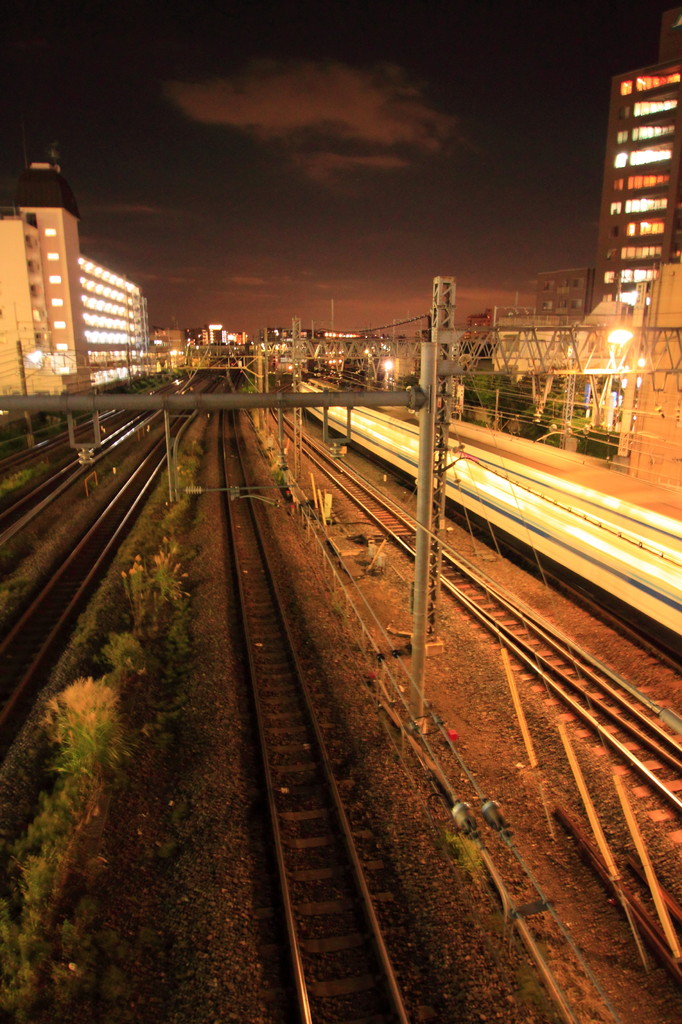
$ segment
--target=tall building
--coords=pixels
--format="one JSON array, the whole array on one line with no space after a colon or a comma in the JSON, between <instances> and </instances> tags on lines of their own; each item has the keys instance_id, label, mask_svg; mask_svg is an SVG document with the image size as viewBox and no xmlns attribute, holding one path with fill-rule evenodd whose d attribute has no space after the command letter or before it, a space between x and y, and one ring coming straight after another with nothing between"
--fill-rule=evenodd
<instances>
[{"instance_id":1,"label":"tall building","mask_svg":"<svg viewBox=\"0 0 682 1024\"><path fill-rule=\"evenodd\" d=\"M138 286L122 275L107 268L81 254L78 227L79 213L75 198L58 167L48 163L34 163L24 170L19 180L15 206L0 217L0 390L6 393L57 392L87 388L113 379L125 378L140 364L148 345L146 303Z\"/></svg>"},{"instance_id":2,"label":"tall building","mask_svg":"<svg viewBox=\"0 0 682 1024\"><path fill-rule=\"evenodd\" d=\"M639 293L655 280L663 263L679 262L682 251L682 216L678 208L682 199L682 6L663 13L657 63L616 76L612 82L599 228L594 295L594 302L624 302L635 305Z\"/></svg>"}]
</instances>

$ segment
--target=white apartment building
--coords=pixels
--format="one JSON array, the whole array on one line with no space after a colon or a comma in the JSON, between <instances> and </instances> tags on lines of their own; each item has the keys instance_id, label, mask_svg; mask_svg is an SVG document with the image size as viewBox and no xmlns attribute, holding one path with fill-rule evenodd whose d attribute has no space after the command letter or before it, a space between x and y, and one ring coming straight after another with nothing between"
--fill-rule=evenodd
<instances>
[{"instance_id":1,"label":"white apartment building","mask_svg":"<svg viewBox=\"0 0 682 1024\"><path fill-rule=\"evenodd\" d=\"M32 163L19 178L15 207L0 217L0 393L53 393L85 389L111 380L124 379L141 367L148 345L146 302L136 284L81 254L78 228L79 212L74 195L57 167L48 163Z\"/></svg>"}]
</instances>

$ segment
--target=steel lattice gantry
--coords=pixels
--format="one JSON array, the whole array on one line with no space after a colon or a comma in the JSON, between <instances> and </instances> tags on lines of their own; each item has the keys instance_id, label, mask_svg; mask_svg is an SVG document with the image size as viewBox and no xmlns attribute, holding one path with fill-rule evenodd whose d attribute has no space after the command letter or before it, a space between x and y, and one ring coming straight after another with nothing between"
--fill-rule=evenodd
<instances>
[{"instance_id":1,"label":"steel lattice gantry","mask_svg":"<svg viewBox=\"0 0 682 1024\"><path fill-rule=\"evenodd\" d=\"M440 538L444 525L446 480L449 454L449 430L451 421L455 380L454 375L460 368L457 362L459 347L454 326L454 314L455 282L453 278L434 278L433 289L431 339L436 348L436 396L432 496L432 534L430 538L428 581L427 618L426 628L428 639L435 639L440 591L440 579L442 563L442 549Z\"/></svg>"},{"instance_id":2,"label":"steel lattice gantry","mask_svg":"<svg viewBox=\"0 0 682 1024\"><path fill-rule=\"evenodd\" d=\"M667 375L682 376L682 327L629 326L634 338L629 346L616 347L609 341L614 325L581 323L550 328L518 322L514 317L491 326L464 328L451 326L452 341L463 376L481 372L493 372L511 375L529 375L621 373L634 370L633 351L645 362L644 372L654 373L654 390L662 390ZM340 334L324 339L307 337L299 328L300 362L340 358L345 362L361 363L368 359L388 356L418 363L423 336L419 331L413 338L365 335L349 337ZM250 357L243 346L230 345L206 347L210 365L230 365ZM269 337L265 343L270 356L282 348L283 340ZM286 358L293 362L289 339ZM618 327L628 326L627 320L619 320Z\"/></svg>"},{"instance_id":3,"label":"steel lattice gantry","mask_svg":"<svg viewBox=\"0 0 682 1024\"><path fill-rule=\"evenodd\" d=\"M292 322L292 362L293 366L292 387L293 392L300 392L301 388L302 374L301 330L301 323L300 318L294 318ZM296 405L293 409L293 477L300 482L301 478L302 436L302 408Z\"/></svg>"}]
</instances>

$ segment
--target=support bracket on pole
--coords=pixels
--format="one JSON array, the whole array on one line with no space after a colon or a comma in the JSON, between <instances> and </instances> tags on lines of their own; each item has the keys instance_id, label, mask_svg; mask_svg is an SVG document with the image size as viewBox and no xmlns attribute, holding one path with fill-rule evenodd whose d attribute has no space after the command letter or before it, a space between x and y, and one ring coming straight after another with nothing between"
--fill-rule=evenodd
<instances>
[{"instance_id":1,"label":"support bracket on pole","mask_svg":"<svg viewBox=\"0 0 682 1024\"><path fill-rule=\"evenodd\" d=\"M67 412L67 425L69 441L69 446L78 451L78 459L80 463L84 465L92 462L94 455L94 450L101 445L101 435L99 415L98 410L94 410L92 419L93 433L91 445L86 441L76 441L75 428L73 416L72 412Z\"/></svg>"}]
</instances>

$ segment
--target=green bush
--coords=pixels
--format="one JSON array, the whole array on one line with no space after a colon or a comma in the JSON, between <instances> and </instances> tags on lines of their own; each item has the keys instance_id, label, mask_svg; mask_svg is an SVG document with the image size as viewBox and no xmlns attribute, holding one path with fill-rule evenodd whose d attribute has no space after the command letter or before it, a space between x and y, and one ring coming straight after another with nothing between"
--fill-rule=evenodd
<instances>
[{"instance_id":1,"label":"green bush","mask_svg":"<svg viewBox=\"0 0 682 1024\"><path fill-rule=\"evenodd\" d=\"M118 691L122 690L127 684L147 671L148 659L144 648L139 640L131 632L111 633L109 639L102 651L102 656L105 663L112 667L106 674L106 680L108 684Z\"/></svg>"},{"instance_id":2,"label":"green bush","mask_svg":"<svg viewBox=\"0 0 682 1024\"><path fill-rule=\"evenodd\" d=\"M455 863L475 882L482 883L485 877L485 867L478 846L470 839L458 832L445 831L444 836L447 850Z\"/></svg>"},{"instance_id":3,"label":"green bush","mask_svg":"<svg viewBox=\"0 0 682 1024\"><path fill-rule=\"evenodd\" d=\"M159 551L151 557L150 564L146 564L141 555L137 554L130 569L121 573L124 589L129 602L133 623L133 633L135 637L151 639L156 637L167 628L173 614L173 606L178 605L187 594L183 589L183 580L187 575L177 560L178 546L164 537Z\"/></svg>"},{"instance_id":4,"label":"green bush","mask_svg":"<svg viewBox=\"0 0 682 1024\"><path fill-rule=\"evenodd\" d=\"M128 752L118 711L118 698L113 689L102 680L96 681L89 677L77 681L49 701L43 721L48 736L57 747L53 763L54 770L75 778L100 778L107 772L112 773L121 763Z\"/></svg>"},{"instance_id":5,"label":"green bush","mask_svg":"<svg viewBox=\"0 0 682 1024\"><path fill-rule=\"evenodd\" d=\"M36 477L45 471L45 462L40 462L30 467L22 469L6 477L0 481L0 499L24 486Z\"/></svg>"}]
</instances>

